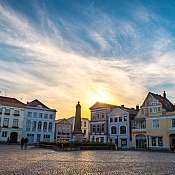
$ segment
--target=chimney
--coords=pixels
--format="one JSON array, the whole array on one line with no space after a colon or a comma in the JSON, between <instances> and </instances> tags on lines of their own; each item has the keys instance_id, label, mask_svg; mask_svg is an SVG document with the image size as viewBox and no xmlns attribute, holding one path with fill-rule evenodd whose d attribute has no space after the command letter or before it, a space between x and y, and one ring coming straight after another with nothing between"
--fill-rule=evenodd
<instances>
[{"instance_id":1,"label":"chimney","mask_svg":"<svg viewBox=\"0 0 175 175\"><path fill-rule=\"evenodd\" d=\"M164 90L163 94L163 97L166 98L166 92Z\"/></svg>"},{"instance_id":2,"label":"chimney","mask_svg":"<svg viewBox=\"0 0 175 175\"><path fill-rule=\"evenodd\" d=\"M121 105L122 108L124 108L124 105Z\"/></svg>"},{"instance_id":3,"label":"chimney","mask_svg":"<svg viewBox=\"0 0 175 175\"><path fill-rule=\"evenodd\" d=\"M139 111L139 105L136 105L136 110Z\"/></svg>"}]
</instances>

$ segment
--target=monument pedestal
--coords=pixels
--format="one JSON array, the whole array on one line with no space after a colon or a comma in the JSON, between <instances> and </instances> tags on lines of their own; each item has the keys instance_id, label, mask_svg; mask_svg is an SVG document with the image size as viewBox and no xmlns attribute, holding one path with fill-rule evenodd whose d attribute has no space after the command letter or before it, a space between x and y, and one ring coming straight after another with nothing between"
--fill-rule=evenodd
<instances>
[{"instance_id":1,"label":"monument pedestal","mask_svg":"<svg viewBox=\"0 0 175 175\"><path fill-rule=\"evenodd\" d=\"M76 142L82 143L83 139L83 134L79 133L81 134L73 134L73 141Z\"/></svg>"}]
</instances>

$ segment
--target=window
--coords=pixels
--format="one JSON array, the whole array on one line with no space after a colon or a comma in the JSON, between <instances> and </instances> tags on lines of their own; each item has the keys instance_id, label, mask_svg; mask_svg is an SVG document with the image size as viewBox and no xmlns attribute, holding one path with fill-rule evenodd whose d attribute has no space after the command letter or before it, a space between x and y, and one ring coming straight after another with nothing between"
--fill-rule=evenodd
<instances>
[{"instance_id":1,"label":"window","mask_svg":"<svg viewBox=\"0 0 175 175\"><path fill-rule=\"evenodd\" d=\"M123 147L127 146L127 139L121 139L121 147Z\"/></svg>"},{"instance_id":2,"label":"window","mask_svg":"<svg viewBox=\"0 0 175 175\"><path fill-rule=\"evenodd\" d=\"M33 121L32 124L32 131L36 131L36 121Z\"/></svg>"},{"instance_id":3,"label":"window","mask_svg":"<svg viewBox=\"0 0 175 175\"><path fill-rule=\"evenodd\" d=\"M115 118L115 122L118 122L118 118L116 116Z\"/></svg>"},{"instance_id":4,"label":"window","mask_svg":"<svg viewBox=\"0 0 175 175\"><path fill-rule=\"evenodd\" d=\"M162 137L158 137L158 146L163 146L163 138Z\"/></svg>"},{"instance_id":5,"label":"window","mask_svg":"<svg viewBox=\"0 0 175 175\"><path fill-rule=\"evenodd\" d=\"M9 118L4 118L3 125L3 127L8 127L9 123Z\"/></svg>"},{"instance_id":6,"label":"window","mask_svg":"<svg viewBox=\"0 0 175 175\"><path fill-rule=\"evenodd\" d=\"M47 119L48 119L48 114L44 114L44 118Z\"/></svg>"},{"instance_id":7,"label":"window","mask_svg":"<svg viewBox=\"0 0 175 175\"><path fill-rule=\"evenodd\" d=\"M19 120L18 119L14 119L13 122L12 128L13 127L14 128L18 128L18 122Z\"/></svg>"},{"instance_id":8,"label":"window","mask_svg":"<svg viewBox=\"0 0 175 175\"><path fill-rule=\"evenodd\" d=\"M47 122L44 122L43 129L45 131L47 131Z\"/></svg>"},{"instance_id":9,"label":"window","mask_svg":"<svg viewBox=\"0 0 175 175\"><path fill-rule=\"evenodd\" d=\"M32 112L28 112L27 115L27 117L32 117Z\"/></svg>"},{"instance_id":10,"label":"window","mask_svg":"<svg viewBox=\"0 0 175 175\"><path fill-rule=\"evenodd\" d=\"M93 143L95 139L93 135L92 140Z\"/></svg>"},{"instance_id":11,"label":"window","mask_svg":"<svg viewBox=\"0 0 175 175\"><path fill-rule=\"evenodd\" d=\"M150 108L150 113L152 113L152 108Z\"/></svg>"},{"instance_id":12,"label":"window","mask_svg":"<svg viewBox=\"0 0 175 175\"><path fill-rule=\"evenodd\" d=\"M41 131L42 127L42 122L40 120L38 123L38 130Z\"/></svg>"},{"instance_id":13,"label":"window","mask_svg":"<svg viewBox=\"0 0 175 175\"><path fill-rule=\"evenodd\" d=\"M50 142L50 135L44 135L44 137L43 141L46 142Z\"/></svg>"},{"instance_id":14,"label":"window","mask_svg":"<svg viewBox=\"0 0 175 175\"><path fill-rule=\"evenodd\" d=\"M86 121L84 121L84 127L86 127Z\"/></svg>"},{"instance_id":15,"label":"window","mask_svg":"<svg viewBox=\"0 0 175 175\"><path fill-rule=\"evenodd\" d=\"M32 121L28 120L26 122L26 131L30 131L31 126L31 122Z\"/></svg>"},{"instance_id":16,"label":"window","mask_svg":"<svg viewBox=\"0 0 175 175\"><path fill-rule=\"evenodd\" d=\"M52 114L50 114L49 117L49 119L54 119L54 115Z\"/></svg>"},{"instance_id":17,"label":"window","mask_svg":"<svg viewBox=\"0 0 175 175\"><path fill-rule=\"evenodd\" d=\"M126 127L125 126L121 126L120 129L120 134L126 134Z\"/></svg>"},{"instance_id":18,"label":"window","mask_svg":"<svg viewBox=\"0 0 175 175\"><path fill-rule=\"evenodd\" d=\"M172 127L175 127L175 119L172 119Z\"/></svg>"},{"instance_id":19,"label":"window","mask_svg":"<svg viewBox=\"0 0 175 175\"><path fill-rule=\"evenodd\" d=\"M34 112L33 115L34 118L37 118L37 112Z\"/></svg>"},{"instance_id":20,"label":"window","mask_svg":"<svg viewBox=\"0 0 175 175\"><path fill-rule=\"evenodd\" d=\"M119 122L122 122L122 117L119 117Z\"/></svg>"},{"instance_id":21,"label":"window","mask_svg":"<svg viewBox=\"0 0 175 175\"><path fill-rule=\"evenodd\" d=\"M2 131L2 137L7 137L7 131Z\"/></svg>"},{"instance_id":22,"label":"window","mask_svg":"<svg viewBox=\"0 0 175 175\"><path fill-rule=\"evenodd\" d=\"M116 134L116 128L117 127L113 126L111 128L111 134Z\"/></svg>"},{"instance_id":23,"label":"window","mask_svg":"<svg viewBox=\"0 0 175 175\"><path fill-rule=\"evenodd\" d=\"M19 116L20 115L20 111L18 110L14 110L14 116Z\"/></svg>"},{"instance_id":24,"label":"window","mask_svg":"<svg viewBox=\"0 0 175 175\"><path fill-rule=\"evenodd\" d=\"M42 118L43 116L43 114L41 113L39 113L39 118Z\"/></svg>"},{"instance_id":25,"label":"window","mask_svg":"<svg viewBox=\"0 0 175 175\"><path fill-rule=\"evenodd\" d=\"M52 123L50 121L48 128L49 131L52 131Z\"/></svg>"},{"instance_id":26,"label":"window","mask_svg":"<svg viewBox=\"0 0 175 175\"><path fill-rule=\"evenodd\" d=\"M0 108L0 115L2 115L3 109L4 108Z\"/></svg>"},{"instance_id":27,"label":"window","mask_svg":"<svg viewBox=\"0 0 175 175\"><path fill-rule=\"evenodd\" d=\"M100 142L103 143L104 143L104 137L100 137Z\"/></svg>"},{"instance_id":28,"label":"window","mask_svg":"<svg viewBox=\"0 0 175 175\"><path fill-rule=\"evenodd\" d=\"M113 122L113 118L111 116L110 121L111 124Z\"/></svg>"},{"instance_id":29,"label":"window","mask_svg":"<svg viewBox=\"0 0 175 175\"><path fill-rule=\"evenodd\" d=\"M84 135L86 135L86 130L84 130Z\"/></svg>"},{"instance_id":30,"label":"window","mask_svg":"<svg viewBox=\"0 0 175 175\"><path fill-rule=\"evenodd\" d=\"M1 126L1 116L0 118L0 128Z\"/></svg>"},{"instance_id":31,"label":"window","mask_svg":"<svg viewBox=\"0 0 175 175\"><path fill-rule=\"evenodd\" d=\"M40 142L41 136L41 134L37 134L37 142Z\"/></svg>"},{"instance_id":32,"label":"window","mask_svg":"<svg viewBox=\"0 0 175 175\"><path fill-rule=\"evenodd\" d=\"M159 120L157 119L153 119L152 127L155 128L159 128Z\"/></svg>"},{"instance_id":33,"label":"window","mask_svg":"<svg viewBox=\"0 0 175 175\"><path fill-rule=\"evenodd\" d=\"M124 121L127 121L127 116L124 116Z\"/></svg>"},{"instance_id":34,"label":"window","mask_svg":"<svg viewBox=\"0 0 175 175\"><path fill-rule=\"evenodd\" d=\"M96 131L96 126L94 124L93 127L92 132L95 133Z\"/></svg>"},{"instance_id":35,"label":"window","mask_svg":"<svg viewBox=\"0 0 175 175\"><path fill-rule=\"evenodd\" d=\"M152 137L152 146L156 146L156 137Z\"/></svg>"},{"instance_id":36,"label":"window","mask_svg":"<svg viewBox=\"0 0 175 175\"><path fill-rule=\"evenodd\" d=\"M160 112L160 107L158 107L158 112Z\"/></svg>"},{"instance_id":37,"label":"window","mask_svg":"<svg viewBox=\"0 0 175 175\"><path fill-rule=\"evenodd\" d=\"M100 125L97 125L97 131L99 134L100 130Z\"/></svg>"},{"instance_id":38,"label":"window","mask_svg":"<svg viewBox=\"0 0 175 175\"><path fill-rule=\"evenodd\" d=\"M5 108L5 115L10 115L10 109Z\"/></svg>"},{"instance_id":39,"label":"window","mask_svg":"<svg viewBox=\"0 0 175 175\"><path fill-rule=\"evenodd\" d=\"M102 119L106 118L105 117L104 113L101 114Z\"/></svg>"},{"instance_id":40,"label":"window","mask_svg":"<svg viewBox=\"0 0 175 175\"><path fill-rule=\"evenodd\" d=\"M101 132L104 133L105 131L105 124L102 124L101 127Z\"/></svg>"}]
</instances>

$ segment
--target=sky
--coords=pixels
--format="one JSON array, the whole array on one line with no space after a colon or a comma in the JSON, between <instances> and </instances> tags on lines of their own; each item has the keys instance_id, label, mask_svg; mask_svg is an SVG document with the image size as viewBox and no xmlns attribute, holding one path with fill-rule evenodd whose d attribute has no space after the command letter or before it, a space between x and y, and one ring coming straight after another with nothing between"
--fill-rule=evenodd
<instances>
[{"instance_id":1,"label":"sky","mask_svg":"<svg viewBox=\"0 0 175 175\"><path fill-rule=\"evenodd\" d=\"M89 107L93 105L96 101L101 101L118 105L124 104L129 107L134 107L139 103L141 105L146 95L150 91L162 94L165 89L169 98L174 104L175 100L175 95L174 91L175 87L175 25L174 21L175 17L175 0L170 0L166 1L162 0L157 1L147 0L107 0L34 0L28 1L24 0L0 0L0 95L12 96L21 100L24 102L38 99L50 107L57 109L57 118L69 117L74 115L76 102L81 101L83 117L89 117Z\"/></svg>"}]
</instances>

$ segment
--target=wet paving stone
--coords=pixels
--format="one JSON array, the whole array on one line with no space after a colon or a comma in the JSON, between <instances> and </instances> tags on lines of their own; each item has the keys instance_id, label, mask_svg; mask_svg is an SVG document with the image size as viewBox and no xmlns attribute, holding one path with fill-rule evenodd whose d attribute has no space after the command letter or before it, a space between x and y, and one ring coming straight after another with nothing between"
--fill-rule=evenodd
<instances>
[{"instance_id":1,"label":"wet paving stone","mask_svg":"<svg viewBox=\"0 0 175 175\"><path fill-rule=\"evenodd\" d=\"M37 148L25 150L20 150L19 146L14 146L0 145L0 175L58 175L109 175L171 175L175 175L175 154L173 153L146 152L126 151L86 151L58 152L46 149L39 149Z\"/></svg>"}]
</instances>

